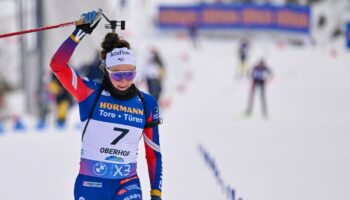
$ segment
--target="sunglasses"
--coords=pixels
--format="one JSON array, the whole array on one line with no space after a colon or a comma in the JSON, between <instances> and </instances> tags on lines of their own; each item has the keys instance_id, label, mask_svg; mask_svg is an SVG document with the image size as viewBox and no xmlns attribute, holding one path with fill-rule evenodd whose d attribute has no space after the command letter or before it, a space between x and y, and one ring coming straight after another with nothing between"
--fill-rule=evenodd
<instances>
[{"instance_id":1,"label":"sunglasses","mask_svg":"<svg viewBox=\"0 0 350 200\"><path fill-rule=\"evenodd\" d=\"M136 75L136 71L113 71L107 70L113 80L118 81L120 81L125 78L128 81L130 81L134 79Z\"/></svg>"}]
</instances>

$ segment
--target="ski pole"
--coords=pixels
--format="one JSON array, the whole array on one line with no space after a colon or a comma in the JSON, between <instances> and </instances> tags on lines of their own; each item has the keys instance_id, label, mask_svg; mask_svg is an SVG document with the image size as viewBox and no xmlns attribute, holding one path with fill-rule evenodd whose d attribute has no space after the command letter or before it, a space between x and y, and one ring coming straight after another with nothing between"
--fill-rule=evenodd
<instances>
[{"instance_id":1,"label":"ski pole","mask_svg":"<svg viewBox=\"0 0 350 200\"><path fill-rule=\"evenodd\" d=\"M83 18L80 19L76 21L68 22L55 25L42 27L31 29L25 30L9 33L4 34L0 34L0 39L2 38L9 37L17 35L21 35L29 33L42 31L52 29L64 27L74 25L78 26L79 25L85 24L85 22ZM110 23L105 26L106 29L112 29L112 32L115 32L116 28L116 27L120 26L121 28L121 30L125 30L125 22L123 19L122 21L110 20L103 14L102 9L99 9L97 13L97 15L101 15Z\"/></svg>"},{"instance_id":2,"label":"ski pole","mask_svg":"<svg viewBox=\"0 0 350 200\"><path fill-rule=\"evenodd\" d=\"M4 34L0 34L0 38L10 37L12 36L25 34L29 33L42 31L52 29L64 27L74 25L81 25L85 23L84 20L85 19L78 19L80 20L69 22L63 23L55 25L42 27L31 29L25 30L9 33Z\"/></svg>"},{"instance_id":3,"label":"ski pole","mask_svg":"<svg viewBox=\"0 0 350 200\"><path fill-rule=\"evenodd\" d=\"M0 35L0 38L10 37L11 36L20 35L28 33L37 32L45 30L53 29L58 28L74 25L78 26L79 25L85 24L85 22L84 18L80 18L79 20L55 25L42 27L26 30L24 30L16 32L9 33L3 34ZM102 9L99 8L97 13L97 17L98 16L102 14Z\"/></svg>"}]
</instances>

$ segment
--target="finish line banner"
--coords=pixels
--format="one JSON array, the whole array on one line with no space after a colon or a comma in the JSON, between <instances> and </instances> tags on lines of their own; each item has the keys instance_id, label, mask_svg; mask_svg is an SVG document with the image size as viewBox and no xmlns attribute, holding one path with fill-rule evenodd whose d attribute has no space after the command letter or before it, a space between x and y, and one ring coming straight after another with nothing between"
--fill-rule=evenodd
<instances>
[{"instance_id":1,"label":"finish line banner","mask_svg":"<svg viewBox=\"0 0 350 200\"><path fill-rule=\"evenodd\" d=\"M195 22L199 29L212 30L240 30L238 29L254 31L278 31L302 33L309 34L310 30L311 14L309 7L301 6L278 6L266 5L262 6L252 5L203 5L185 6L160 6L158 20L160 29L169 30L183 29L188 27Z\"/></svg>"}]
</instances>

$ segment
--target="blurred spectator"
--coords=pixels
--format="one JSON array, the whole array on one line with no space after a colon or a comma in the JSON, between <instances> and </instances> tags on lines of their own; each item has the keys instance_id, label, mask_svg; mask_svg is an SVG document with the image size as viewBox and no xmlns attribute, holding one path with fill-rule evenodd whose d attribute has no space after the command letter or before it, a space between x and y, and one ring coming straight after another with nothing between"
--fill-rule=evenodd
<instances>
[{"instance_id":1,"label":"blurred spectator","mask_svg":"<svg viewBox=\"0 0 350 200\"><path fill-rule=\"evenodd\" d=\"M7 110L6 107L5 95L13 90L14 88L10 86L6 80L3 76L0 76L0 133L4 132L5 130L3 126L3 121L8 118L10 117L10 115Z\"/></svg>"},{"instance_id":2,"label":"blurred spectator","mask_svg":"<svg viewBox=\"0 0 350 200\"><path fill-rule=\"evenodd\" d=\"M317 26L320 30L321 29L325 27L327 22L327 18L326 18L325 14L322 13L322 15L321 13L318 19Z\"/></svg>"},{"instance_id":3,"label":"blurred spectator","mask_svg":"<svg viewBox=\"0 0 350 200\"><path fill-rule=\"evenodd\" d=\"M324 0L307 0L307 4L310 5L314 4L315 3L323 1Z\"/></svg>"},{"instance_id":4,"label":"blurred spectator","mask_svg":"<svg viewBox=\"0 0 350 200\"><path fill-rule=\"evenodd\" d=\"M73 104L73 100L70 94L65 89L61 84L54 74L52 74L52 79L49 86L50 87L50 91L55 95L56 111L56 126L59 128L64 128L66 124L66 117L68 110Z\"/></svg>"},{"instance_id":5,"label":"blurred spectator","mask_svg":"<svg viewBox=\"0 0 350 200\"><path fill-rule=\"evenodd\" d=\"M252 4L256 2L253 0L244 0L241 2L248 4Z\"/></svg>"},{"instance_id":6,"label":"blurred spectator","mask_svg":"<svg viewBox=\"0 0 350 200\"><path fill-rule=\"evenodd\" d=\"M260 88L260 96L262 109L262 113L264 117L267 117L268 115L266 97L266 82L270 79L272 78L272 73L270 69L266 65L264 60L262 59L253 69L251 73L252 84L248 101L248 106L246 112L247 116L251 115L253 108L254 97L256 88Z\"/></svg>"},{"instance_id":7,"label":"blurred spectator","mask_svg":"<svg viewBox=\"0 0 350 200\"><path fill-rule=\"evenodd\" d=\"M148 92L156 99L157 103L161 95L164 76L165 76L165 72L163 62L160 56L159 52L156 48L152 47L149 51L149 54L146 59L145 66L145 73L144 71L145 78L147 82Z\"/></svg>"},{"instance_id":8,"label":"blurred spectator","mask_svg":"<svg viewBox=\"0 0 350 200\"><path fill-rule=\"evenodd\" d=\"M96 82L101 83L103 78L103 73L99 66L101 65L101 62L98 51L96 54L96 56L92 61L92 62L82 66L83 67L80 67L81 74L86 77L95 81Z\"/></svg>"},{"instance_id":9,"label":"blurred spectator","mask_svg":"<svg viewBox=\"0 0 350 200\"><path fill-rule=\"evenodd\" d=\"M126 16L128 13L129 15L127 7L129 2L128 0L119 0L118 7L119 5L119 9L117 9L119 13L117 13L121 15L119 16Z\"/></svg>"},{"instance_id":10,"label":"blurred spectator","mask_svg":"<svg viewBox=\"0 0 350 200\"><path fill-rule=\"evenodd\" d=\"M5 111L6 106L5 103L5 99L6 93L7 93L13 90L13 89L8 83L1 75L0 77L0 132L3 132L4 130L3 126L2 124L5 119L9 117L9 116L6 110Z\"/></svg>"},{"instance_id":11,"label":"blurred spectator","mask_svg":"<svg viewBox=\"0 0 350 200\"><path fill-rule=\"evenodd\" d=\"M297 0L286 0L288 1L285 3L290 4L298 5L299 3L299 1Z\"/></svg>"},{"instance_id":12,"label":"blurred spectator","mask_svg":"<svg viewBox=\"0 0 350 200\"><path fill-rule=\"evenodd\" d=\"M338 23L334 28L332 31L331 35L331 39L336 39L340 37L341 36L343 36L343 32L344 32L343 28L344 24L339 22Z\"/></svg>"},{"instance_id":13,"label":"blurred spectator","mask_svg":"<svg viewBox=\"0 0 350 200\"><path fill-rule=\"evenodd\" d=\"M53 94L50 89L50 81L51 77L49 72L44 78L44 79L41 86L39 88L38 86L37 97L37 101L39 109L39 118L36 127L38 129L44 129L47 125L47 119L50 109L51 104L54 102L54 98Z\"/></svg>"}]
</instances>

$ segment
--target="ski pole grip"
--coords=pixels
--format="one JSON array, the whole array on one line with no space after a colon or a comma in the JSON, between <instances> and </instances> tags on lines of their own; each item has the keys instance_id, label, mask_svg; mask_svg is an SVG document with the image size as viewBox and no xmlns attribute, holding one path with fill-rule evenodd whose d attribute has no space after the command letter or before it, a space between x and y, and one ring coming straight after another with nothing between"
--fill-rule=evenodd
<instances>
[{"instance_id":1,"label":"ski pole grip","mask_svg":"<svg viewBox=\"0 0 350 200\"><path fill-rule=\"evenodd\" d=\"M80 20L75 21L75 25L77 26L85 24L85 22L83 18L78 19Z\"/></svg>"},{"instance_id":2,"label":"ski pole grip","mask_svg":"<svg viewBox=\"0 0 350 200\"><path fill-rule=\"evenodd\" d=\"M85 21L84 18L80 18L79 20L75 21L75 25L77 26L82 25L87 23ZM97 12L97 16L96 17L97 19L101 18L102 13L102 9L100 7Z\"/></svg>"}]
</instances>

